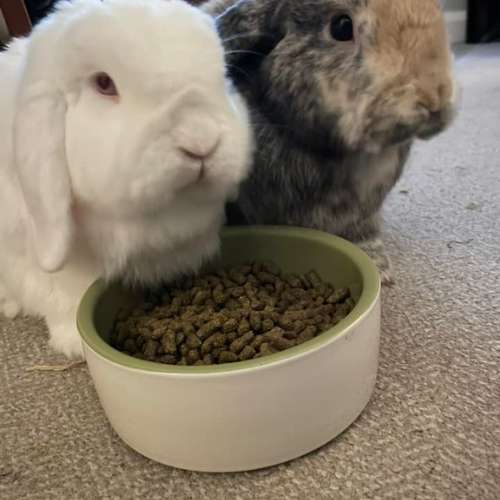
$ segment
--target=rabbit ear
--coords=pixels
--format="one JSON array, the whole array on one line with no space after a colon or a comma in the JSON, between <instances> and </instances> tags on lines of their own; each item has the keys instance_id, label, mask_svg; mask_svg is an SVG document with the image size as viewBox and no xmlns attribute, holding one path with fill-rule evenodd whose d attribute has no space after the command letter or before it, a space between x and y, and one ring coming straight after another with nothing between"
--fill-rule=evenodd
<instances>
[{"instance_id":1,"label":"rabbit ear","mask_svg":"<svg viewBox=\"0 0 500 500\"><path fill-rule=\"evenodd\" d=\"M214 0L207 5L208 11L213 10L212 15L215 15L216 23L226 51L228 63L243 67L247 66L268 55L284 37L283 23L285 6L283 0L270 0L266 2L258 0L240 0L227 8L221 8L228 3Z\"/></svg>"},{"instance_id":2,"label":"rabbit ear","mask_svg":"<svg viewBox=\"0 0 500 500\"><path fill-rule=\"evenodd\" d=\"M54 87L53 83L36 80L25 74L20 91L14 125L14 150L21 189L26 205L30 227L29 228L39 264L45 271L52 272L62 268L71 247L73 231L73 221L71 213L72 198L70 180L66 162L65 143L65 123L66 105L64 95Z\"/></svg>"}]
</instances>

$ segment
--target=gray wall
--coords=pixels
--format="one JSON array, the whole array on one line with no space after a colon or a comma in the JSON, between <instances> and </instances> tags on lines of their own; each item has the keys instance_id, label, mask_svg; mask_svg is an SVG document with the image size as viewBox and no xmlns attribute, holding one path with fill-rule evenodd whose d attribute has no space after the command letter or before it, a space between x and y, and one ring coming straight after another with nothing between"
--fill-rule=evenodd
<instances>
[{"instance_id":1,"label":"gray wall","mask_svg":"<svg viewBox=\"0 0 500 500\"><path fill-rule=\"evenodd\" d=\"M467 0L441 0L441 4L442 4L445 10L465 10L467 5Z\"/></svg>"}]
</instances>

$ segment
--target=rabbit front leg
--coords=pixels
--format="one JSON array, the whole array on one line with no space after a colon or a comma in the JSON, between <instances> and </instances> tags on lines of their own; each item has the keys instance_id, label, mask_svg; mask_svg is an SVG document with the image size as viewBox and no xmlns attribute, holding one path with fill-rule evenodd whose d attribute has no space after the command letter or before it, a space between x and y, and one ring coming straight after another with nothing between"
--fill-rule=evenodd
<instances>
[{"instance_id":1,"label":"rabbit front leg","mask_svg":"<svg viewBox=\"0 0 500 500\"><path fill-rule=\"evenodd\" d=\"M392 264L390 259L386 252L384 244L380 237L376 237L368 239L362 241L356 242L357 246L363 250L373 261L378 268L381 278L382 285L388 286L392 286L394 283Z\"/></svg>"},{"instance_id":2,"label":"rabbit front leg","mask_svg":"<svg viewBox=\"0 0 500 500\"><path fill-rule=\"evenodd\" d=\"M52 278L50 298L44 304L43 313L49 332L49 344L55 351L73 359L84 359L81 339L77 327L77 309L82 296L97 276L91 266L79 261L79 265L72 264Z\"/></svg>"},{"instance_id":3,"label":"rabbit front leg","mask_svg":"<svg viewBox=\"0 0 500 500\"><path fill-rule=\"evenodd\" d=\"M349 240L355 244L369 256L378 268L380 274L382 285L391 286L394 284L393 270L391 260L387 253L380 234L381 230L382 219L378 211L374 214L364 218L360 217L349 224L348 228L341 231L339 235Z\"/></svg>"},{"instance_id":4,"label":"rabbit front leg","mask_svg":"<svg viewBox=\"0 0 500 500\"><path fill-rule=\"evenodd\" d=\"M4 316L10 319L14 318L21 312L21 307L19 303L10 297L10 295L7 291L6 287L0 282L0 313L3 313Z\"/></svg>"},{"instance_id":5,"label":"rabbit front leg","mask_svg":"<svg viewBox=\"0 0 500 500\"><path fill-rule=\"evenodd\" d=\"M63 315L46 316L46 321L49 331L49 344L56 352L64 354L67 357L73 359L83 359L84 357L80 336L77 329L76 322L76 307L69 311Z\"/></svg>"},{"instance_id":6,"label":"rabbit front leg","mask_svg":"<svg viewBox=\"0 0 500 500\"><path fill-rule=\"evenodd\" d=\"M348 233L342 235L353 242L369 256L378 268L380 274L382 285L391 286L394 284L393 271L391 260L386 252L385 246L380 235L380 231L382 220L379 211L368 218L363 218L352 225Z\"/></svg>"},{"instance_id":7,"label":"rabbit front leg","mask_svg":"<svg viewBox=\"0 0 500 500\"><path fill-rule=\"evenodd\" d=\"M21 311L21 307L16 301L6 299L8 300L0 301L0 310L4 315L6 317L9 319L13 319L17 317Z\"/></svg>"}]
</instances>

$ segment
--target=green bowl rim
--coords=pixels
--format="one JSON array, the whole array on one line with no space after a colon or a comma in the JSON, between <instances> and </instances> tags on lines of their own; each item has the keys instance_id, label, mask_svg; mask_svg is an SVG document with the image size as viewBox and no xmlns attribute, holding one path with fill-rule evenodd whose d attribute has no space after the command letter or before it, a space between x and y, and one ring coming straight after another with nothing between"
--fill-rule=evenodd
<instances>
[{"instance_id":1,"label":"green bowl rim","mask_svg":"<svg viewBox=\"0 0 500 500\"><path fill-rule=\"evenodd\" d=\"M98 355L108 361L133 370L182 375L201 375L227 373L265 367L294 359L309 352L314 351L345 334L358 324L374 308L380 293L380 276L374 263L363 251L353 244L341 238L317 230L286 226L239 226L223 228L222 234L230 236L278 234L323 243L347 255L360 270L363 281L361 295L354 309L347 317L332 328L312 339L298 346L261 358L218 365L200 366L185 366L169 365L137 359L113 348L102 339L97 332L93 323L93 311L100 297L109 285L101 278L95 281L84 294L77 311L77 326L84 343Z\"/></svg>"}]
</instances>

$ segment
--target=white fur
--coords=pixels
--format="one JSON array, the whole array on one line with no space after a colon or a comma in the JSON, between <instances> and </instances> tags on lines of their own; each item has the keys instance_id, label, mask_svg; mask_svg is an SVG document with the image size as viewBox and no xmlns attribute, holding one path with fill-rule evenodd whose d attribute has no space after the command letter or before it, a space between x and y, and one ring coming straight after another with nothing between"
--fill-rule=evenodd
<instances>
[{"instance_id":1,"label":"white fur","mask_svg":"<svg viewBox=\"0 0 500 500\"><path fill-rule=\"evenodd\" d=\"M226 199L235 194L249 167L252 140L245 105L226 83L223 50L211 18L180 0L75 0L59 3L55 12L36 27L28 39L16 39L0 57L1 90L0 108L0 312L12 317L20 310L46 318L52 347L69 356L81 356L81 346L75 324L76 307L84 291L99 275L147 284L197 267L218 249L218 235ZM92 77L100 71L111 75L118 89L119 97L102 96L95 88Z\"/></svg>"}]
</instances>

